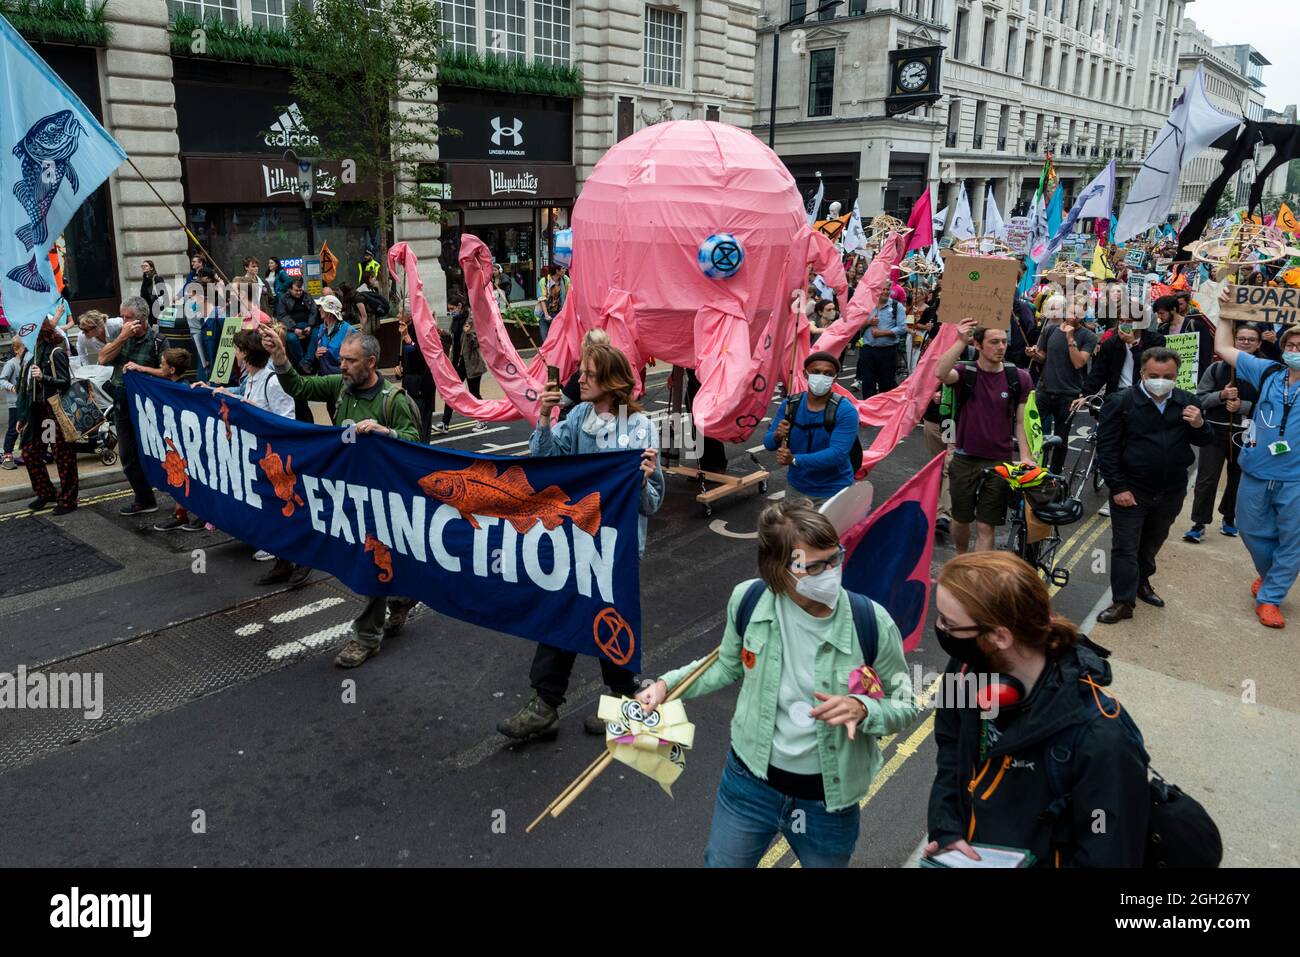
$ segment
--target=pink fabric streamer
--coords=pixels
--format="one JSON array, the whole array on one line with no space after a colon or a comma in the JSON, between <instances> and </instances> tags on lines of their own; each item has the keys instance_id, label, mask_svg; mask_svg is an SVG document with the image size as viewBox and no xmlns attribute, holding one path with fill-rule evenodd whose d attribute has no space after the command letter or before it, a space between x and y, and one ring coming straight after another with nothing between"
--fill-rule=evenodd
<instances>
[{"instance_id":1,"label":"pink fabric streamer","mask_svg":"<svg viewBox=\"0 0 1300 957\"><path fill-rule=\"evenodd\" d=\"M847 280L841 259L841 255L829 238L818 230L812 230L813 244L810 259L817 272L836 295L841 303L847 298Z\"/></svg>"},{"instance_id":2,"label":"pink fabric streamer","mask_svg":"<svg viewBox=\"0 0 1300 957\"><path fill-rule=\"evenodd\" d=\"M883 426L868 449L864 450L862 466L855 475L860 480L877 464L891 452L907 433L913 430L922 417L939 386L935 373L941 355L953 346L958 336L957 325L945 324L923 354L914 370L902 384L890 391L866 400L854 400L859 412L860 421L866 424L878 424ZM868 405L872 414L888 408L888 417L883 423L867 412Z\"/></svg>"},{"instance_id":3,"label":"pink fabric streamer","mask_svg":"<svg viewBox=\"0 0 1300 957\"><path fill-rule=\"evenodd\" d=\"M822 333L818 341L818 349L839 354L853 337L862 329L875 306L877 297L889 281L890 270L901 260L905 238L894 232L886 240L881 251L872 261L866 272L856 287L854 296L838 320Z\"/></svg>"},{"instance_id":4,"label":"pink fabric streamer","mask_svg":"<svg viewBox=\"0 0 1300 957\"><path fill-rule=\"evenodd\" d=\"M398 264L402 267L406 279L412 322L417 341L429 367L439 393L458 413L482 421L507 421L520 418L521 413L510 400L482 400L474 398L460 379L443 349L437 324L423 292L423 282L419 275L417 258L404 241L390 248L388 255L390 274L396 277Z\"/></svg>"},{"instance_id":5,"label":"pink fabric streamer","mask_svg":"<svg viewBox=\"0 0 1300 957\"><path fill-rule=\"evenodd\" d=\"M645 363L640 348L635 305L632 295L625 290L612 288L608 292L595 326L602 329L610 336L611 344L626 356L632 369L638 392L643 390L642 371Z\"/></svg>"}]
</instances>

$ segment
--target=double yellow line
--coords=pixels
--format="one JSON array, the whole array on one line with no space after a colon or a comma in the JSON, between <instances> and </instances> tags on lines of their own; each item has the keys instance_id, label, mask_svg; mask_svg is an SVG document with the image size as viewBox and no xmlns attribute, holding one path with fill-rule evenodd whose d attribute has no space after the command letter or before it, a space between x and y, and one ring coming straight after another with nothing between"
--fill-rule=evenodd
<instances>
[{"instance_id":1,"label":"double yellow line","mask_svg":"<svg viewBox=\"0 0 1300 957\"><path fill-rule=\"evenodd\" d=\"M1109 520L1095 512L1084 520L1071 536L1061 545L1055 557L1056 568L1071 572L1081 558L1085 557L1096 541L1104 532L1109 525ZM1049 595L1055 596L1061 589L1058 585L1049 585Z\"/></svg>"},{"instance_id":2,"label":"double yellow line","mask_svg":"<svg viewBox=\"0 0 1300 957\"><path fill-rule=\"evenodd\" d=\"M133 494L131 489L127 488L119 491L109 492L94 496L79 498L78 507L90 506L98 503L120 499ZM44 514L50 510L44 508L40 513L24 508L11 512L0 514L0 522L21 518L25 518L40 514Z\"/></svg>"}]
</instances>

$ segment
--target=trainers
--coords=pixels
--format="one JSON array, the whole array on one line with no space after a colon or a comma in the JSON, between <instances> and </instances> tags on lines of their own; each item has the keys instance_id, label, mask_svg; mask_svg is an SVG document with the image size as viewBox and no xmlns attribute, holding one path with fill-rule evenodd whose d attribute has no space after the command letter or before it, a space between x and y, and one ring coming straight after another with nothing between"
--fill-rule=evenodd
<instances>
[{"instance_id":1,"label":"trainers","mask_svg":"<svg viewBox=\"0 0 1300 957\"><path fill-rule=\"evenodd\" d=\"M535 692L529 700L515 715L498 723L497 730L503 735L518 740L526 740L536 738L553 739L558 733L557 725L559 717L558 711L542 701Z\"/></svg>"},{"instance_id":2,"label":"trainers","mask_svg":"<svg viewBox=\"0 0 1300 957\"><path fill-rule=\"evenodd\" d=\"M17 466L12 455L7 453L0 462L0 468L7 470L15 470Z\"/></svg>"},{"instance_id":3,"label":"trainers","mask_svg":"<svg viewBox=\"0 0 1300 957\"><path fill-rule=\"evenodd\" d=\"M432 432L440 434L445 434L449 432L449 425L444 423L437 423L432 426Z\"/></svg>"},{"instance_id":4,"label":"trainers","mask_svg":"<svg viewBox=\"0 0 1300 957\"><path fill-rule=\"evenodd\" d=\"M165 532L182 528L186 525L186 521L173 516L173 517L157 523L153 525L153 530L161 532Z\"/></svg>"},{"instance_id":5,"label":"trainers","mask_svg":"<svg viewBox=\"0 0 1300 957\"><path fill-rule=\"evenodd\" d=\"M1110 510L1110 504L1108 500L1098 510L1097 514L1104 517L1109 517L1111 513Z\"/></svg>"},{"instance_id":6,"label":"trainers","mask_svg":"<svg viewBox=\"0 0 1300 957\"><path fill-rule=\"evenodd\" d=\"M158 505L155 503L148 505L143 505L137 502L132 502L131 504L124 506L118 510L118 514L124 517L129 517L144 514L158 512Z\"/></svg>"},{"instance_id":7,"label":"trainers","mask_svg":"<svg viewBox=\"0 0 1300 957\"><path fill-rule=\"evenodd\" d=\"M61 516L76 511L79 505L75 504L70 505L62 504L56 505L51 514L55 516Z\"/></svg>"},{"instance_id":8,"label":"trainers","mask_svg":"<svg viewBox=\"0 0 1300 957\"><path fill-rule=\"evenodd\" d=\"M1252 597L1256 597L1258 594L1262 586L1262 576L1256 578L1252 584L1251 589Z\"/></svg>"},{"instance_id":9,"label":"trainers","mask_svg":"<svg viewBox=\"0 0 1300 957\"><path fill-rule=\"evenodd\" d=\"M188 532L203 532L206 528L206 522L200 518L192 516L180 526L181 530Z\"/></svg>"},{"instance_id":10,"label":"trainers","mask_svg":"<svg viewBox=\"0 0 1300 957\"><path fill-rule=\"evenodd\" d=\"M271 553L265 550L258 550L252 556L253 560L261 562L275 559L275 556Z\"/></svg>"},{"instance_id":11,"label":"trainers","mask_svg":"<svg viewBox=\"0 0 1300 957\"><path fill-rule=\"evenodd\" d=\"M472 431L478 432L486 429L487 425L484 421L476 421L473 427L472 426Z\"/></svg>"},{"instance_id":12,"label":"trainers","mask_svg":"<svg viewBox=\"0 0 1300 957\"><path fill-rule=\"evenodd\" d=\"M404 606L394 610L390 609L383 627L383 632L385 637L397 634L404 626L408 619L413 606Z\"/></svg>"},{"instance_id":13,"label":"trainers","mask_svg":"<svg viewBox=\"0 0 1300 957\"><path fill-rule=\"evenodd\" d=\"M605 722L596 715L590 715L584 721L584 732L588 734L605 736L607 727Z\"/></svg>"},{"instance_id":14,"label":"trainers","mask_svg":"<svg viewBox=\"0 0 1300 957\"><path fill-rule=\"evenodd\" d=\"M288 577L287 581L291 588L298 588L305 584L311 573L311 568L304 565L296 565Z\"/></svg>"},{"instance_id":15,"label":"trainers","mask_svg":"<svg viewBox=\"0 0 1300 957\"><path fill-rule=\"evenodd\" d=\"M1277 605L1262 603L1256 606L1256 612L1260 622L1267 627L1279 629L1285 627L1285 619Z\"/></svg>"},{"instance_id":16,"label":"trainers","mask_svg":"<svg viewBox=\"0 0 1300 957\"><path fill-rule=\"evenodd\" d=\"M1183 535L1183 540L1193 543L1201 543L1204 533L1204 526L1200 524L1196 524Z\"/></svg>"},{"instance_id":17,"label":"trainers","mask_svg":"<svg viewBox=\"0 0 1300 957\"><path fill-rule=\"evenodd\" d=\"M1225 536L1234 537L1238 537L1239 531L1237 527L1225 521L1220 525L1220 533Z\"/></svg>"},{"instance_id":18,"label":"trainers","mask_svg":"<svg viewBox=\"0 0 1300 957\"><path fill-rule=\"evenodd\" d=\"M379 653L380 646L369 647L360 643L357 639L353 638L346 643L334 660L335 666L342 668L353 668L360 665L369 658Z\"/></svg>"},{"instance_id":19,"label":"trainers","mask_svg":"<svg viewBox=\"0 0 1300 957\"><path fill-rule=\"evenodd\" d=\"M256 585L263 586L279 584L289 581L296 571L295 564L286 560L277 560L272 570L267 574L255 581Z\"/></svg>"},{"instance_id":20,"label":"trainers","mask_svg":"<svg viewBox=\"0 0 1300 957\"><path fill-rule=\"evenodd\" d=\"M35 512L45 509L48 505L53 500L41 497L39 497L29 502L27 506L28 510Z\"/></svg>"}]
</instances>

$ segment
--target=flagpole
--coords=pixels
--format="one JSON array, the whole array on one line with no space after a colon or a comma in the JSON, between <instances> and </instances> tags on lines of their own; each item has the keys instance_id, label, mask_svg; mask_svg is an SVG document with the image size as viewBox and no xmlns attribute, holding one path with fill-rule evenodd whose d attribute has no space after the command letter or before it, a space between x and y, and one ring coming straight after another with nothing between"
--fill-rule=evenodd
<instances>
[{"instance_id":1,"label":"flagpole","mask_svg":"<svg viewBox=\"0 0 1300 957\"><path fill-rule=\"evenodd\" d=\"M175 213L167 202L159 193L148 178L142 173L132 158L128 156L127 161L143 183L153 192L163 206L173 217L190 239L205 257L223 283L229 283L227 276L222 272L212 256L198 239L185 224Z\"/></svg>"}]
</instances>

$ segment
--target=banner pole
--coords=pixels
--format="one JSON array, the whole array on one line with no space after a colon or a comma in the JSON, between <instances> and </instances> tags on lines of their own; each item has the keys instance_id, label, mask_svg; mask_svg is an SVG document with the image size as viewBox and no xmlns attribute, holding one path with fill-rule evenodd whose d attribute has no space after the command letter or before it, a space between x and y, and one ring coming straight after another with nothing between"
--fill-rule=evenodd
<instances>
[{"instance_id":1,"label":"banner pole","mask_svg":"<svg viewBox=\"0 0 1300 957\"><path fill-rule=\"evenodd\" d=\"M223 283L228 283L229 279L221 270L213 257L159 193L148 178L141 172L132 158L128 156L127 161L140 179L154 194L169 214L173 217L189 238L205 257Z\"/></svg>"}]
</instances>

